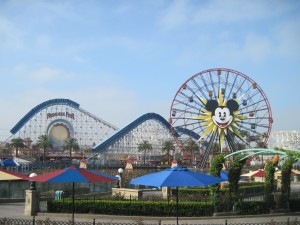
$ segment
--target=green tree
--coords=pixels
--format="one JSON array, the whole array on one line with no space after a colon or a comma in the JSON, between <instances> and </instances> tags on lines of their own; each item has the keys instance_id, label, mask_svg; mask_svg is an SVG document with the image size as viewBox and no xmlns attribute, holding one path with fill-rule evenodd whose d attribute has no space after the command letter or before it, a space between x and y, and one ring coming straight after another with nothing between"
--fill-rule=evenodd
<instances>
[{"instance_id":1,"label":"green tree","mask_svg":"<svg viewBox=\"0 0 300 225\"><path fill-rule=\"evenodd\" d=\"M146 156L146 152L152 150L152 146L149 142L144 140L142 143L138 144L138 150L139 152L143 152L144 154L144 166L145 164Z\"/></svg>"},{"instance_id":2,"label":"green tree","mask_svg":"<svg viewBox=\"0 0 300 225\"><path fill-rule=\"evenodd\" d=\"M210 175L217 177L220 177L220 174L223 167L223 165L225 161L224 154L219 154L212 160L211 165L209 171ZM220 205L220 184L213 184L215 185L210 185L210 196L214 206L214 211L215 213L219 211Z\"/></svg>"},{"instance_id":3,"label":"green tree","mask_svg":"<svg viewBox=\"0 0 300 225\"><path fill-rule=\"evenodd\" d=\"M75 150L79 150L79 145L77 139L73 138L68 138L65 142L62 148L64 149L62 150L69 150L69 151L70 163L72 159L72 151Z\"/></svg>"},{"instance_id":4,"label":"green tree","mask_svg":"<svg viewBox=\"0 0 300 225\"><path fill-rule=\"evenodd\" d=\"M12 151L11 150L10 144L9 143L5 143L4 146L1 146L1 153L4 154L11 154Z\"/></svg>"},{"instance_id":5,"label":"green tree","mask_svg":"<svg viewBox=\"0 0 300 225\"><path fill-rule=\"evenodd\" d=\"M290 157L286 159L282 166L282 172L281 191L281 196L280 203L281 201L281 206L287 209L289 209L289 202L291 190L291 172L293 164L295 159L292 157Z\"/></svg>"},{"instance_id":6,"label":"green tree","mask_svg":"<svg viewBox=\"0 0 300 225\"><path fill-rule=\"evenodd\" d=\"M38 139L36 143L36 147L40 148L38 149L43 149L43 162L45 162L46 156L46 152L47 148L53 148L53 145L48 135L40 135L38 138Z\"/></svg>"},{"instance_id":7,"label":"green tree","mask_svg":"<svg viewBox=\"0 0 300 225\"><path fill-rule=\"evenodd\" d=\"M239 189L239 182L241 174L242 169L247 159L241 160L243 157L243 155L238 155L240 156L235 157L235 159L230 163L228 173L229 189L230 197L230 201L233 212L236 212L236 207L238 199Z\"/></svg>"},{"instance_id":8,"label":"green tree","mask_svg":"<svg viewBox=\"0 0 300 225\"><path fill-rule=\"evenodd\" d=\"M16 150L15 158L16 157L18 157L18 152L20 148L21 148L21 149L26 147L25 143L24 145L24 140L20 138L14 138L11 140L10 147L17 149Z\"/></svg>"},{"instance_id":9,"label":"green tree","mask_svg":"<svg viewBox=\"0 0 300 225\"><path fill-rule=\"evenodd\" d=\"M174 142L170 140L165 141L163 142L162 151L167 153L168 155L168 164L170 164L170 153L171 151L175 151L175 149Z\"/></svg>"},{"instance_id":10,"label":"green tree","mask_svg":"<svg viewBox=\"0 0 300 225\"><path fill-rule=\"evenodd\" d=\"M273 193L275 189L274 179L275 167L272 162L273 161L270 161L266 164L265 169L265 181L264 185L265 197L265 201L269 209L274 209L274 206L275 202Z\"/></svg>"}]
</instances>

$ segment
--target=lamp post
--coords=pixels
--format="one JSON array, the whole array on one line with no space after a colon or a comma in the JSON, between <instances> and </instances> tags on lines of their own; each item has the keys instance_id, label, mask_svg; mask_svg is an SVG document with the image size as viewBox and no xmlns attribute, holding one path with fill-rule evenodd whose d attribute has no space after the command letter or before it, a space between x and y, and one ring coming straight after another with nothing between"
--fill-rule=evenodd
<instances>
[{"instance_id":1,"label":"lamp post","mask_svg":"<svg viewBox=\"0 0 300 225\"><path fill-rule=\"evenodd\" d=\"M123 169L121 168L119 168L118 171L120 179L119 182L119 186L121 189L122 185L122 177Z\"/></svg>"},{"instance_id":2,"label":"lamp post","mask_svg":"<svg viewBox=\"0 0 300 225\"><path fill-rule=\"evenodd\" d=\"M26 190L25 204L24 215L33 216L35 216L39 210L39 203L40 205L39 198L39 191L36 190L36 181L35 181L32 179L30 179L30 190ZM35 173L31 173L29 176L29 178L33 178L37 176L37 174Z\"/></svg>"},{"instance_id":3,"label":"lamp post","mask_svg":"<svg viewBox=\"0 0 300 225\"><path fill-rule=\"evenodd\" d=\"M30 190L36 190L36 182L35 181L31 181L30 186ZM36 173L32 173L28 176L31 178L37 176L37 174Z\"/></svg>"}]
</instances>

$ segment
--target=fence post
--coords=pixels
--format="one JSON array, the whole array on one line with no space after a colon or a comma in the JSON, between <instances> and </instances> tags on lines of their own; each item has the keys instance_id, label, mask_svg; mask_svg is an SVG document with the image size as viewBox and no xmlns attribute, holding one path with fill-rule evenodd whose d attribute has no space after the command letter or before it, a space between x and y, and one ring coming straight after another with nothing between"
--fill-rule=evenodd
<instances>
[{"instance_id":1,"label":"fence post","mask_svg":"<svg viewBox=\"0 0 300 225\"><path fill-rule=\"evenodd\" d=\"M287 218L287 225L290 225L289 218Z\"/></svg>"},{"instance_id":2,"label":"fence post","mask_svg":"<svg viewBox=\"0 0 300 225\"><path fill-rule=\"evenodd\" d=\"M93 214L95 214L95 201L96 197L94 193L93 198Z\"/></svg>"},{"instance_id":3,"label":"fence post","mask_svg":"<svg viewBox=\"0 0 300 225\"><path fill-rule=\"evenodd\" d=\"M35 225L35 216L33 216L33 225Z\"/></svg>"},{"instance_id":4,"label":"fence post","mask_svg":"<svg viewBox=\"0 0 300 225\"><path fill-rule=\"evenodd\" d=\"M95 225L95 217L93 220L93 225Z\"/></svg>"},{"instance_id":5,"label":"fence post","mask_svg":"<svg viewBox=\"0 0 300 225\"><path fill-rule=\"evenodd\" d=\"M35 216L39 210L40 200L39 198L40 194L39 194L40 192L36 190L26 190L25 204L24 215L33 216Z\"/></svg>"},{"instance_id":6,"label":"fence post","mask_svg":"<svg viewBox=\"0 0 300 225\"><path fill-rule=\"evenodd\" d=\"M225 220L225 225L227 225L227 220Z\"/></svg>"},{"instance_id":7,"label":"fence post","mask_svg":"<svg viewBox=\"0 0 300 225\"><path fill-rule=\"evenodd\" d=\"M131 193L130 195L130 202L129 215L131 215L132 211L132 200L131 202L132 198L131 200Z\"/></svg>"}]
</instances>

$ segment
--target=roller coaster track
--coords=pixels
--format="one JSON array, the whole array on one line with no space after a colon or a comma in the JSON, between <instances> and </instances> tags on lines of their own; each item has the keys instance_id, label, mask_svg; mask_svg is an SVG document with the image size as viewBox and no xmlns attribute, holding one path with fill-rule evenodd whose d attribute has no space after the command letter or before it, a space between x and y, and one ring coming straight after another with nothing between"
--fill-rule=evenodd
<instances>
[{"instance_id":1,"label":"roller coaster track","mask_svg":"<svg viewBox=\"0 0 300 225\"><path fill-rule=\"evenodd\" d=\"M91 156L93 157L97 154L103 151L123 137L138 126L144 122L148 120L155 120L161 123L163 127L164 127L169 130L170 130L170 124L163 117L158 114L154 113L146 113L127 125L116 132L109 137L105 140L97 145L92 149L92 152L95 152L95 155ZM185 134L191 136L196 139L199 139L199 135L190 130L186 129L180 127L180 128L176 129L177 133Z\"/></svg>"},{"instance_id":2,"label":"roller coaster track","mask_svg":"<svg viewBox=\"0 0 300 225\"><path fill-rule=\"evenodd\" d=\"M10 131L13 135L17 133L24 125L38 113L44 109L50 106L57 105L66 105L73 108L78 110L88 115L99 122L100 122L105 125L114 130L115 130L119 129L115 126L109 123L90 113L84 110L79 107L80 105L77 103L71 100L67 99L53 99L44 102L38 105L31 110L14 126Z\"/></svg>"}]
</instances>

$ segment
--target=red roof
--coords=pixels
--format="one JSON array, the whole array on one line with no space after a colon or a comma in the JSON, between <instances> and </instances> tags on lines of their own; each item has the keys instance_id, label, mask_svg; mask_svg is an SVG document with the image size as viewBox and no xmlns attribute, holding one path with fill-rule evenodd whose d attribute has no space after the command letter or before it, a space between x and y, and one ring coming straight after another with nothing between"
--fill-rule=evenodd
<instances>
[{"instance_id":1,"label":"red roof","mask_svg":"<svg viewBox=\"0 0 300 225\"><path fill-rule=\"evenodd\" d=\"M264 177L265 173L265 171L263 170L259 170L259 171L253 174L252 176L255 177Z\"/></svg>"}]
</instances>

